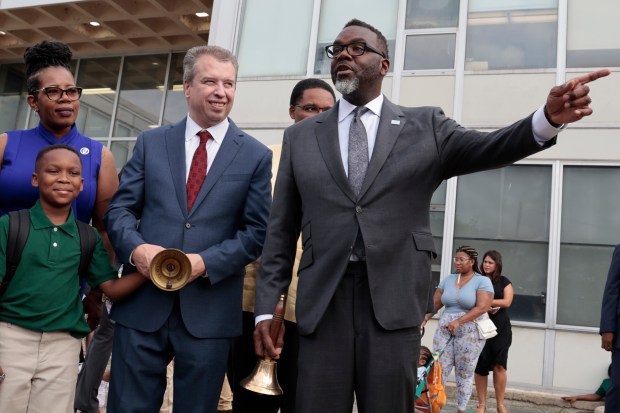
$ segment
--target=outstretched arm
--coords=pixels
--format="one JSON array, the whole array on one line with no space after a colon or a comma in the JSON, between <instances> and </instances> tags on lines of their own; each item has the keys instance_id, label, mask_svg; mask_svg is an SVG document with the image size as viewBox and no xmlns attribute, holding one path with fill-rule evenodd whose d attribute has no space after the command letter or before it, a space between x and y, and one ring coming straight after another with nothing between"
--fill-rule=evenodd
<instances>
[{"instance_id":1,"label":"outstretched arm","mask_svg":"<svg viewBox=\"0 0 620 413\"><path fill-rule=\"evenodd\" d=\"M138 272L133 272L120 278L102 282L99 287L105 294L108 297L113 301L117 301L125 297L130 294L143 284L147 279L147 277Z\"/></svg>"}]
</instances>

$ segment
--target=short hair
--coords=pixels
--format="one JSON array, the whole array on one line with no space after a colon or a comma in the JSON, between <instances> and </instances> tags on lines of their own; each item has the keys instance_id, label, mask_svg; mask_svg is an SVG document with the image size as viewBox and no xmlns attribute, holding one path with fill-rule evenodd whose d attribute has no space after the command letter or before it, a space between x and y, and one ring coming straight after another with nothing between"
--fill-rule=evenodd
<instances>
[{"instance_id":1,"label":"short hair","mask_svg":"<svg viewBox=\"0 0 620 413\"><path fill-rule=\"evenodd\" d=\"M487 256L492 259L495 263L495 270L492 274L488 274L482 273L487 276L491 279L493 283L497 282L502 274L503 265L502 262L502 256L498 251L494 250L488 250L483 256L483 264L484 260Z\"/></svg>"},{"instance_id":2,"label":"short hair","mask_svg":"<svg viewBox=\"0 0 620 413\"><path fill-rule=\"evenodd\" d=\"M67 150L74 153L78 158L80 162L80 165L82 165L82 161L81 157L79 153L76 149L71 146L64 144L54 144L45 147L39 151L36 157L35 164L35 170L36 170L42 158L48 153L54 150L63 149Z\"/></svg>"},{"instance_id":3,"label":"short hair","mask_svg":"<svg viewBox=\"0 0 620 413\"><path fill-rule=\"evenodd\" d=\"M234 54L228 50L218 46L206 45L196 46L191 48L187 51L183 60L183 82L191 82L195 75L195 65L198 58L204 55L210 56L221 62L229 62L233 64L235 71L235 78L238 71L238 61Z\"/></svg>"},{"instance_id":4,"label":"short hair","mask_svg":"<svg viewBox=\"0 0 620 413\"><path fill-rule=\"evenodd\" d=\"M456 250L457 253L462 252L468 255L470 259L474 260L473 270L477 273L481 273L481 272L478 265L478 254L477 250L473 247L465 245L461 246L459 246Z\"/></svg>"},{"instance_id":5,"label":"short hair","mask_svg":"<svg viewBox=\"0 0 620 413\"><path fill-rule=\"evenodd\" d=\"M389 60L389 50L388 43L386 37L382 33L382 32L373 26L365 22L358 19L353 19L347 22L343 28L346 28L352 26L356 26L363 27L375 33L379 41L379 46L384 49L385 54L387 59Z\"/></svg>"},{"instance_id":6,"label":"short hair","mask_svg":"<svg viewBox=\"0 0 620 413\"><path fill-rule=\"evenodd\" d=\"M40 85L38 74L42 70L49 67L59 67L64 68L71 72L70 61L71 63L72 53L69 47L65 43L57 41L49 41L45 40L25 49L24 55L24 62L26 66L26 88L29 93L39 89Z\"/></svg>"},{"instance_id":7,"label":"short hair","mask_svg":"<svg viewBox=\"0 0 620 413\"><path fill-rule=\"evenodd\" d=\"M300 81L295 85L292 91L290 98L290 105L292 106L298 104L301 100L305 91L311 89L319 88L329 92L332 96L335 103L336 99L335 94L331 86L326 82L321 79L313 78L308 78Z\"/></svg>"},{"instance_id":8,"label":"short hair","mask_svg":"<svg viewBox=\"0 0 620 413\"><path fill-rule=\"evenodd\" d=\"M428 347L424 346L421 346L420 349L420 357L424 357L426 361L430 360L433 356L431 351Z\"/></svg>"}]
</instances>

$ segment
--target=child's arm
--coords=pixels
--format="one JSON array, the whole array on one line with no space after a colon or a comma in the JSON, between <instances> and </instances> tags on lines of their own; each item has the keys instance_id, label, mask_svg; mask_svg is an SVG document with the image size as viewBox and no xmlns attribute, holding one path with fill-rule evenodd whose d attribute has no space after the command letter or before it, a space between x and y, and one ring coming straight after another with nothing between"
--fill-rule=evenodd
<instances>
[{"instance_id":1,"label":"child's arm","mask_svg":"<svg viewBox=\"0 0 620 413\"><path fill-rule=\"evenodd\" d=\"M573 403L578 400L589 401L599 401L603 398L599 395L594 393L590 394L571 396L565 396L561 398L569 403Z\"/></svg>"},{"instance_id":2,"label":"child's arm","mask_svg":"<svg viewBox=\"0 0 620 413\"><path fill-rule=\"evenodd\" d=\"M113 301L118 301L134 291L144 283L148 278L137 272L134 272L123 276L121 278L109 280L101 283L99 287L105 294L109 298Z\"/></svg>"}]
</instances>

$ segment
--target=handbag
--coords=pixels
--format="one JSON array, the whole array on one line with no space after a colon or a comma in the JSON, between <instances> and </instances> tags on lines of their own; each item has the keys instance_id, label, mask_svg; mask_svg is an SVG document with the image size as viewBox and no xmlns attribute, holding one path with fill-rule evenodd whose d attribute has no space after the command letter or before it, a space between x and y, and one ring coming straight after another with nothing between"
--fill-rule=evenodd
<instances>
[{"instance_id":1,"label":"handbag","mask_svg":"<svg viewBox=\"0 0 620 413\"><path fill-rule=\"evenodd\" d=\"M484 340L489 339L495 337L497 334L497 328L493 322L486 313L478 319L473 321L477 327L480 340Z\"/></svg>"}]
</instances>

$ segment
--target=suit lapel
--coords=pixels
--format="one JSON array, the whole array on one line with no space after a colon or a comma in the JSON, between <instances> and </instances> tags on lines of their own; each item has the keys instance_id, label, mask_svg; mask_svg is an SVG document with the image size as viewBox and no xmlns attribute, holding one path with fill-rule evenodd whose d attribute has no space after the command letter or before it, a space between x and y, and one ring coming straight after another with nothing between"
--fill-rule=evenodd
<instances>
[{"instance_id":1,"label":"suit lapel","mask_svg":"<svg viewBox=\"0 0 620 413\"><path fill-rule=\"evenodd\" d=\"M355 202L356 198L351 188L347 178L342 160L338 136L338 124L339 102L328 113L324 120L318 120L319 125L315 128L316 137L321 155L335 182L340 188L351 200Z\"/></svg>"},{"instance_id":2,"label":"suit lapel","mask_svg":"<svg viewBox=\"0 0 620 413\"><path fill-rule=\"evenodd\" d=\"M241 138L244 134L229 118L229 127L215 158L206 176L206 178L196 199L190 215L193 213L206 197L209 192L220 178L223 173L233 160L243 143Z\"/></svg>"},{"instance_id":3,"label":"suit lapel","mask_svg":"<svg viewBox=\"0 0 620 413\"><path fill-rule=\"evenodd\" d=\"M185 187L186 187L185 158L185 131L186 119L184 118L181 122L166 130L165 135L165 139L169 164L169 168L171 172L176 196L183 214L187 216L187 197Z\"/></svg>"},{"instance_id":4,"label":"suit lapel","mask_svg":"<svg viewBox=\"0 0 620 413\"><path fill-rule=\"evenodd\" d=\"M374 181L386 160L392 150L405 122L405 116L401 109L384 97L379 124L377 132L375 144L364 181L358 199L362 198Z\"/></svg>"}]
</instances>

